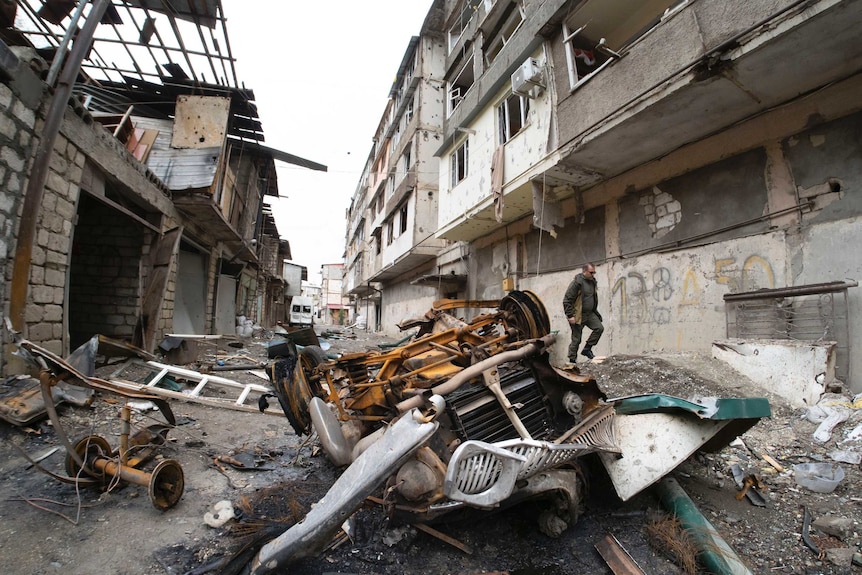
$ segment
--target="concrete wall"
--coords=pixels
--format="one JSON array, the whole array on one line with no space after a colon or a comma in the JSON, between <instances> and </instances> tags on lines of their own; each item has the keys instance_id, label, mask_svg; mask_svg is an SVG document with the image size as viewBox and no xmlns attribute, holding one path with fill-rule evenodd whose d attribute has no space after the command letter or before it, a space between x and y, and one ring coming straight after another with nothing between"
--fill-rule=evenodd
<instances>
[{"instance_id":1,"label":"concrete wall","mask_svg":"<svg viewBox=\"0 0 862 575\"><path fill-rule=\"evenodd\" d=\"M412 285L406 281L387 285L381 301L382 309L382 318L379 330L388 336L400 338L406 336L395 325L405 320L422 317L432 306L433 302L441 297L435 287L431 286ZM359 309L357 313L365 313L365 309Z\"/></svg>"},{"instance_id":2,"label":"concrete wall","mask_svg":"<svg viewBox=\"0 0 862 575\"><path fill-rule=\"evenodd\" d=\"M747 286L773 287L786 285L786 254L784 233L776 233L720 242L694 249L662 254L650 254L628 260L607 262L596 266L599 292L599 310L604 317L605 332L597 348L597 354L633 354L654 351L708 351L713 341L727 337L723 295ZM544 302L551 318L552 329L560 331L554 355L558 361L564 361L569 339L569 330L562 309L562 299L568 284L578 271L574 270L520 278L519 288L535 291Z\"/></svg>"},{"instance_id":3,"label":"concrete wall","mask_svg":"<svg viewBox=\"0 0 862 575\"><path fill-rule=\"evenodd\" d=\"M511 86L506 86L471 122L468 127L476 133L457 135L453 143L440 157L440 184L439 221L440 233L465 219L469 220L472 212L489 203L491 186L491 164L495 150L500 144L498 130L497 106L511 95ZM503 174L503 194L509 193L513 187L526 184L525 175L530 168L545 158L553 130L551 117L552 113L551 90L544 90L537 98L530 98L527 126L505 143ZM453 188L451 184L451 156L465 140L469 140L469 169L467 177ZM546 63L539 49L534 55L543 67ZM522 213L532 207L531 203Z\"/></svg>"},{"instance_id":4,"label":"concrete wall","mask_svg":"<svg viewBox=\"0 0 862 575\"><path fill-rule=\"evenodd\" d=\"M577 216L567 219L564 227L558 229L556 238L546 232L536 229L531 230L524 238L526 257L526 266L523 271L529 274L552 272L558 270L578 269L586 262L600 262L606 260L605 229L605 211L603 206L586 211L582 221Z\"/></svg>"},{"instance_id":5,"label":"concrete wall","mask_svg":"<svg viewBox=\"0 0 862 575\"><path fill-rule=\"evenodd\" d=\"M625 58L615 62L584 85L572 91L565 71L566 63L565 51L561 39L562 31L553 39L553 60L557 69L555 84L560 103L558 119L560 142L564 145L607 118L626 104L633 95L644 93L659 82L667 79L672 73L693 63L709 49L713 48L788 4L792 0L764 0L756 2L736 2L730 5L724 0L698 0L659 26L635 44ZM616 88L625 85L623 91Z\"/></svg>"},{"instance_id":6,"label":"concrete wall","mask_svg":"<svg viewBox=\"0 0 862 575\"><path fill-rule=\"evenodd\" d=\"M777 140L764 142L761 147L687 171L685 161L696 162L699 157L682 155L677 174L639 192L621 196L605 206L607 213L618 213L619 224L578 236L585 230L569 217L557 240L545 235L540 256L534 239L527 241L530 262L540 257L545 275L526 274L519 279L519 288L536 290L551 312L552 328L560 330L559 350L565 350L569 332L560 310L563 292L581 259L600 259L590 254L599 254L595 234L604 234L605 245L611 247L605 262L597 261L601 306L607 328L597 353L640 353L655 350L709 350L711 342L726 337L724 294L755 290L862 278L862 254L854 247L862 243L862 195L862 173L858 138L861 114L857 113ZM855 287L848 291L850 346L850 387L862 392L862 354L853 352L862 345L862 291ZM668 212L678 214L670 225L660 226L645 197L657 202L656 188L680 205ZM791 212L757 221L752 220L786 207L789 196ZM495 249L489 246L482 249L491 259ZM792 211L797 200L803 207ZM567 271L555 273L565 263Z\"/></svg>"},{"instance_id":7,"label":"concrete wall","mask_svg":"<svg viewBox=\"0 0 862 575\"><path fill-rule=\"evenodd\" d=\"M755 220L769 211L767 191L765 183L766 167L766 155L763 149L757 149L670 179L637 193L629 195L619 200L620 250L623 257L674 242L687 241L707 233L714 234L716 230L728 230L710 237L711 241L762 232L769 228L769 222ZM750 221L754 223L738 225Z\"/></svg>"},{"instance_id":8,"label":"concrete wall","mask_svg":"<svg viewBox=\"0 0 862 575\"><path fill-rule=\"evenodd\" d=\"M781 150L788 164L800 200L813 200L816 204L813 212L804 219L819 222L834 221L857 216L862 212L862 156L859 150L859 143L862 136L862 112L838 120L826 123L785 139L781 141Z\"/></svg>"}]
</instances>

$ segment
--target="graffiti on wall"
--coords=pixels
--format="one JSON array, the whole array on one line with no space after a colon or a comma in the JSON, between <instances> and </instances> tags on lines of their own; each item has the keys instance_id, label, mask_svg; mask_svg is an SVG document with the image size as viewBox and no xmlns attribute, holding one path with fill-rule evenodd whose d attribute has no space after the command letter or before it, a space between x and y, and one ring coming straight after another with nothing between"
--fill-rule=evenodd
<instances>
[{"instance_id":1,"label":"graffiti on wall","mask_svg":"<svg viewBox=\"0 0 862 575\"><path fill-rule=\"evenodd\" d=\"M679 312L685 309L715 302L704 300L704 294L710 292L708 282L726 286L729 294L775 287L775 278L772 266L766 258L755 254L749 256L740 262L738 258L731 256L714 260L714 268L704 280L704 273L689 266L680 274L675 275L671 269L663 266L656 267L646 273L630 271L615 280L612 290L612 306L616 313L616 318L622 325L649 324L664 325L678 319Z\"/></svg>"}]
</instances>

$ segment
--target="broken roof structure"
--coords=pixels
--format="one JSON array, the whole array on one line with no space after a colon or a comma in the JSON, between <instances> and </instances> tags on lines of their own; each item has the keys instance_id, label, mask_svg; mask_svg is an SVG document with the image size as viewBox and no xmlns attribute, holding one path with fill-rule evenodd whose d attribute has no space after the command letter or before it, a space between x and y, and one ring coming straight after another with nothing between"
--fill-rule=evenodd
<instances>
[{"instance_id":1,"label":"broken roof structure","mask_svg":"<svg viewBox=\"0 0 862 575\"><path fill-rule=\"evenodd\" d=\"M113 1L22 0L5 7L0 16L0 44L7 111L16 128L3 136L4 147L14 147L17 161L5 162L9 219L21 214L20 225L3 236L11 254L11 282L0 286L14 330L62 356L97 333L128 341L150 351L165 333L235 333L238 320L272 326L284 317L284 284L281 261L291 258L289 242L280 236L264 196L278 196L275 160L325 172L326 166L264 145L264 132L253 94L238 78L220 0Z\"/></svg>"}]
</instances>

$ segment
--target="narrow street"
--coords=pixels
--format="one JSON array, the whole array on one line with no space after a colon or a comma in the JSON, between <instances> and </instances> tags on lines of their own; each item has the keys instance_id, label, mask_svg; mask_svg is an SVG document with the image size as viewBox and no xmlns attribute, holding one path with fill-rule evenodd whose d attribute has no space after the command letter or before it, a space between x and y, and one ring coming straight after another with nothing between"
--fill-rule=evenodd
<instances>
[{"instance_id":1,"label":"narrow street","mask_svg":"<svg viewBox=\"0 0 862 575\"><path fill-rule=\"evenodd\" d=\"M90 574L96 564L101 571L131 575L211 572L257 534L277 535L302 517L323 496L340 473L321 453L316 436L297 437L285 417L243 412L171 400L170 405L177 421L154 460L174 459L182 466L186 488L176 507L162 511L151 505L146 486L112 482L107 491L65 485L29 466L17 451L10 451L0 468L3 527L0 531L0 572ZM583 461L586 490L584 512L576 523L555 539L540 533L539 518L549 502L541 500L498 512L476 511L433 524L436 535L388 519L381 506L370 501L351 518L347 534L339 534L323 553L297 562L287 572L320 575L332 573L391 574L506 572L519 575L595 573L612 573L596 547L611 535L645 573L685 573L683 564L670 547L668 516L651 489L624 503L618 499L598 460ZM830 514L862 520L854 486L862 483L862 474L851 468L835 494L819 495L795 487L789 475L763 472L771 501L768 509L759 509L734 497L736 489L727 475L729 461L751 461L741 448L730 447L715 455L694 455L674 475L754 572L805 573L847 573L819 560L800 544L797 501L808 505L816 515ZM711 360L682 356L665 361L646 358L611 358L591 366L606 392L644 391L642 382L662 378L670 391L730 395L747 388L735 373ZM802 448L814 426L794 422L795 432L788 434L796 415L774 398L774 417L755 426L742 439L772 453L787 465L814 447ZM101 436L114 448L120 443L119 402L101 392L91 408L61 407L61 422L70 437ZM49 471L65 476L64 451L51 424L43 420L26 427L0 426L4 442L33 456L60 447L39 464ZM198 360L185 368L242 362L251 358L267 361L267 341L264 337L241 341L243 348L231 347L234 337L202 344ZM318 329L329 336L327 354L354 353L373 349L393 339L360 330ZM219 501L229 501L236 516L214 528L205 519ZM164 421L157 411L134 411L133 430ZM240 370L223 372L240 382L258 378ZM776 544L788 548L781 557L773 555Z\"/></svg>"}]
</instances>

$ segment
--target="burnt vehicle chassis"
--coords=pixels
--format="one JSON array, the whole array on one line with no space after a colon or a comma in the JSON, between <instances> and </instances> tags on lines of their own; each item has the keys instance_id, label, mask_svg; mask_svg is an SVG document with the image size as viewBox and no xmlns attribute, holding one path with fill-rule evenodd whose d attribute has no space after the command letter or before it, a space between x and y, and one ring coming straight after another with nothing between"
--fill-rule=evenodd
<instances>
[{"instance_id":1,"label":"burnt vehicle chassis","mask_svg":"<svg viewBox=\"0 0 862 575\"><path fill-rule=\"evenodd\" d=\"M543 531L556 535L577 518L582 506L583 492L578 458L590 452L621 453L614 439L613 410L593 378L551 366L547 349L555 342L545 307L534 293L514 290L500 300L439 300L423 318L401 323L401 330L420 328L411 342L387 351L348 354L329 360L318 347L309 346L270 365L270 373L279 401L298 435L316 432L328 457L336 466L349 466L321 503L315 506L305 520L262 548L251 571L264 572L320 550L348 516L374 491L385 485L383 501L392 514L412 522L428 522L460 508L492 509L538 496L551 496L556 515L547 517ZM493 309L466 321L449 314L450 309Z\"/></svg>"}]
</instances>

